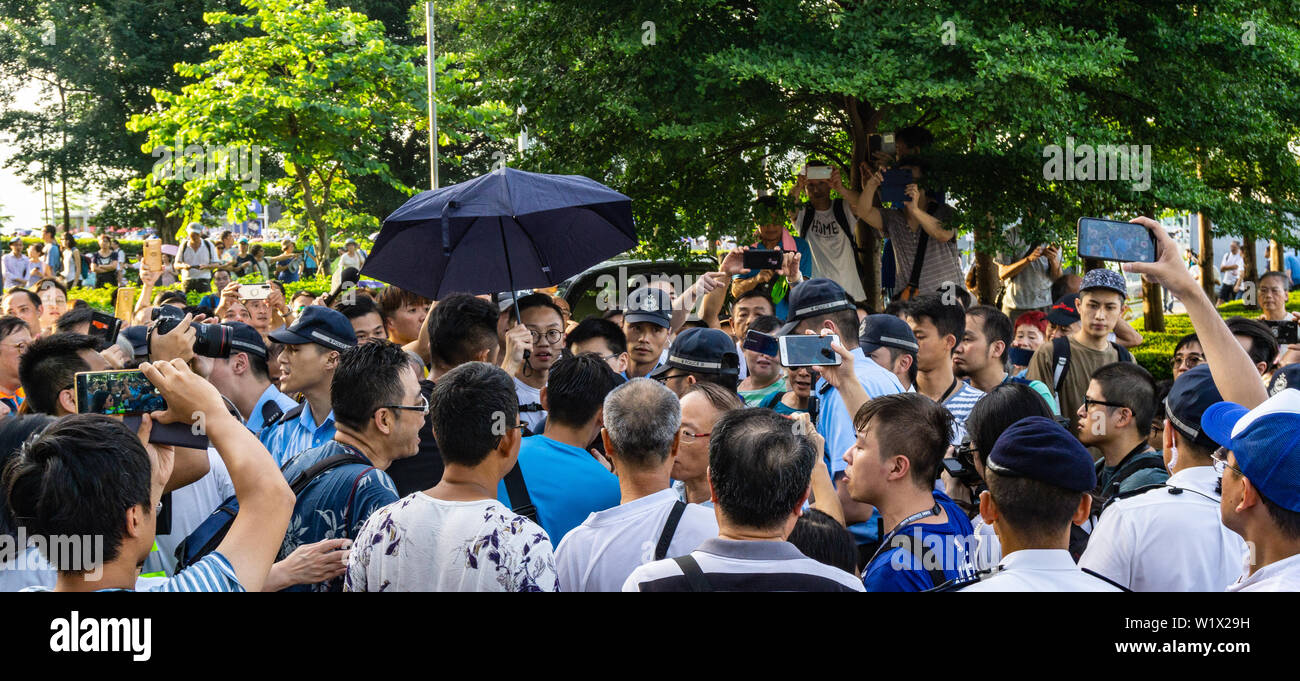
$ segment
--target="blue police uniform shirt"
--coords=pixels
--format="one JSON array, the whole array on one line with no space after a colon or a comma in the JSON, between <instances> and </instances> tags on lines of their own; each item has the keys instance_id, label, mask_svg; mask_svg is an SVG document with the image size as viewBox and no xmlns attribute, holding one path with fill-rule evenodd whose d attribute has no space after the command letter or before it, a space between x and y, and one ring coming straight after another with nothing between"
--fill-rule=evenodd
<instances>
[{"instance_id":1,"label":"blue police uniform shirt","mask_svg":"<svg viewBox=\"0 0 1300 681\"><path fill-rule=\"evenodd\" d=\"M262 429L259 439L272 455L278 465L282 465L288 460L305 450L320 446L332 440L336 432L333 410L329 413L324 421L317 427L309 402L303 401L301 412L295 416L287 412L280 422Z\"/></svg>"},{"instance_id":2,"label":"blue police uniform shirt","mask_svg":"<svg viewBox=\"0 0 1300 681\"><path fill-rule=\"evenodd\" d=\"M386 472L376 469L367 470L371 464L351 463L340 465L319 475L305 486L298 496L277 560L282 560L300 546L334 538L356 538L361 527L374 511L398 500L395 484ZM316 463L335 455L351 453L367 458L358 451L331 440L320 446L303 451L292 459L282 473L290 483ZM342 582L340 578L330 583L295 585L285 591L341 591Z\"/></svg>"},{"instance_id":3,"label":"blue police uniform shirt","mask_svg":"<svg viewBox=\"0 0 1300 681\"><path fill-rule=\"evenodd\" d=\"M946 580L972 577L976 572L970 549L974 544L974 530L965 513L943 492L933 491L933 499L946 511L947 521L937 524L912 523L901 528L898 534L917 538L940 562ZM882 549L867 566L863 575L863 584L867 592L915 592L935 587L926 565L916 555L901 546ZM892 537L886 537L885 541L892 542Z\"/></svg>"},{"instance_id":4,"label":"blue police uniform shirt","mask_svg":"<svg viewBox=\"0 0 1300 681\"><path fill-rule=\"evenodd\" d=\"M1291 281L1293 287L1300 286L1300 257L1294 254L1285 256L1285 268L1290 275Z\"/></svg>"},{"instance_id":5,"label":"blue police uniform shirt","mask_svg":"<svg viewBox=\"0 0 1300 681\"><path fill-rule=\"evenodd\" d=\"M582 523L589 514L619 505L621 496L617 477L596 461L588 451L549 438L543 435L535 435L522 439L518 461L530 498L537 511L538 522L556 546L566 533ZM503 480L498 486L498 500L508 507L512 505Z\"/></svg>"},{"instance_id":6,"label":"blue police uniform shirt","mask_svg":"<svg viewBox=\"0 0 1300 681\"><path fill-rule=\"evenodd\" d=\"M796 249L800 255L800 272L804 280L812 279L812 255L807 240L802 237L792 237L796 245ZM781 301L774 303L774 315L780 319L786 319L788 315L788 293ZM735 275L735 279L745 279L757 276L760 270L752 270L748 273ZM757 242L751 245L762 249L762 242Z\"/></svg>"},{"instance_id":7,"label":"blue police uniform shirt","mask_svg":"<svg viewBox=\"0 0 1300 681\"><path fill-rule=\"evenodd\" d=\"M281 411L285 413L298 406L297 402L283 393L273 384L269 385L259 398L246 422L246 426L256 434L260 432L265 424L263 414L264 406L269 402L273 402L278 405Z\"/></svg>"}]
</instances>

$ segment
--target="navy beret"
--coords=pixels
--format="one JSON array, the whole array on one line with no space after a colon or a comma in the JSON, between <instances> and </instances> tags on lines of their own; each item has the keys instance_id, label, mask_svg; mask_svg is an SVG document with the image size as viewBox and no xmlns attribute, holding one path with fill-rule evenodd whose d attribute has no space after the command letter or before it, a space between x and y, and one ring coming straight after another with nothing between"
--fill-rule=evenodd
<instances>
[{"instance_id":1,"label":"navy beret","mask_svg":"<svg viewBox=\"0 0 1300 681\"><path fill-rule=\"evenodd\" d=\"M1009 477L1024 477L1054 485L1071 491L1084 492L1094 489L1097 483L1093 459L1079 440L1054 420L1039 416L1031 416L1016 422L1006 429L997 440L987 458L987 467L998 475Z\"/></svg>"}]
</instances>

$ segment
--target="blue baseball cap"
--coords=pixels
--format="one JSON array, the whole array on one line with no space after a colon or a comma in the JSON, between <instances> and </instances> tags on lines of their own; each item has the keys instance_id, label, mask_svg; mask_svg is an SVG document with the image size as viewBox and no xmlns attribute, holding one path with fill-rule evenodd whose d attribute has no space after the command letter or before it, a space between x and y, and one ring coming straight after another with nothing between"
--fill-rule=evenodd
<instances>
[{"instance_id":1,"label":"blue baseball cap","mask_svg":"<svg viewBox=\"0 0 1300 681\"><path fill-rule=\"evenodd\" d=\"M1220 402L1209 407L1201 418L1204 431L1217 443L1231 450L1241 471L1264 497L1289 511L1300 512L1300 390L1289 388L1277 393L1253 409L1230 402Z\"/></svg>"},{"instance_id":2,"label":"blue baseball cap","mask_svg":"<svg viewBox=\"0 0 1300 681\"><path fill-rule=\"evenodd\" d=\"M264 360L268 359L269 353L261 336L253 327L241 322L227 322L222 325L232 328L231 346L236 351L246 352L257 356Z\"/></svg>"},{"instance_id":3,"label":"blue baseball cap","mask_svg":"<svg viewBox=\"0 0 1300 681\"><path fill-rule=\"evenodd\" d=\"M843 288L833 280L825 278L814 278L800 283L791 288L787 297L788 303L787 322L775 335L782 336L791 334L803 319L823 315L841 310L856 310L855 306Z\"/></svg>"},{"instance_id":4,"label":"blue baseball cap","mask_svg":"<svg viewBox=\"0 0 1300 681\"><path fill-rule=\"evenodd\" d=\"M355 333L349 320L341 312L321 306L310 305L304 308L300 316L288 327L273 332L268 335L272 340L289 345L316 343L329 349L342 351L357 345Z\"/></svg>"},{"instance_id":5,"label":"blue baseball cap","mask_svg":"<svg viewBox=\"0 0 1300 681\"><path fill-rule=\"evenodd\" d=\"M895 315L883 314L875 314L865 317L859 327L859 344L863 352L868 355L881 347L890 347L902 350L914 355L918 352L919 346L909 325Z\"/></svg>"},{"instance_id":6,"label":"blue baseball cap","mask_svg":"<svg viewBox=\"0 0 1300 681\"><path fill-rule=\"evenodd\" d=\"M1015 422L999 436L986 461L988 469L999 475L1009 477L1025 477L1076 492L1093 491L1097 483L1093 459L1078 439L1054 420L1039 416L1031 416Z\"/></svg>"},{"instance_id":7,"label":"blue baseball cap","mask_svg":"<svg viewBox=\"0 0 1300 681\"><path fill-rule=\"evenodd\" d=\"M1165 401L1165 412L1170 424L1186 438L1199 447L1212 450L1216 447L1215 441L1205 432L1202 426L1203 415L1209 407L1223 400L1215 384L1208 364L1201 364L1187 371L1176 379Z\"/></svg>"},{"instance_id":8,"label":"blue baseball cap","mask_svg":"<svg viewBox=\"0 0 1300 681\"><path fill-rule=\"evenodd\" d=\"M1275 395L1279 392L1288 388L1300 388L1300 364L1291 364L1277 370L1271 379L1268 388L1270 396Z\"/></svg>"},{"instance_id":9,"label":"blue baseball cap","mask_svg":"<svg viewBox=\"0 0 1300 681\"><path fill-rule=\"evenodd\" d=\"M645 286L636 290L628 296L624 313L624 323L629 324L640 322L649 322L665 328L671 328L672 298L666 291L656 287Z\"/></svg>"},{"instance_id":10,"label":"blue baseball cap","mask_svg":"<svg viewBox=\"0 0 1300 681\"><path fill-rule=\"evenodd\" d=\"M734 342L729 335L719 329L695 327L684 330L680 333L669 348L668 358L666 362L650 374L649 378L659 378L673 369L681 369L698 373L717 374L739 374L739 356Z\"/></svg>"}]
</instances>

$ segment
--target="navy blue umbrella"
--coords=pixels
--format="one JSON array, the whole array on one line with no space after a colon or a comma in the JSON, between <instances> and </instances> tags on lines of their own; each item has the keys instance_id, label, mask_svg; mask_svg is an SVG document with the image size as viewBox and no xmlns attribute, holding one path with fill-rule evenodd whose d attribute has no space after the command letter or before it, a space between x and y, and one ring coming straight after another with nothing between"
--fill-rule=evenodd
<instances>
[{"instance_id":1,"label":"navy blue umbrella","mask_svg":"<svg viewBox=\"0 0 1300 681\"><path fill-rule=\"evenodd\" d=\"M553 286L595 264L637 246L637 237L628 197L585 177L537 174L504 167L475 179L415 195L387 218L360 273L435 300L452 293L476 294Z\"/></svg>"}]
</instances>

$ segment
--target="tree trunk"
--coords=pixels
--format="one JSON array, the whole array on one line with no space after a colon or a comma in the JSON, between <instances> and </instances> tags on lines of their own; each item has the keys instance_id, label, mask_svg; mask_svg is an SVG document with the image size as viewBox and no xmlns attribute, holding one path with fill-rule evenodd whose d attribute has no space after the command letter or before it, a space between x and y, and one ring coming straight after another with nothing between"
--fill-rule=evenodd
<instances>
[{"instance_id":1,"label":"tree trunk","mask_svg":"<svg viewBox=\"0 0 1300 681\"><path fill-rule=\"evenodd\" d=\"M61 107L62 119L60 126L61 132L60 163L59 161L62 190L62 203L64 223L67 229L71 229L67 182L67 140L66 127L68 119L65 93L61 83L58 88Z\"/></svg>"},{"instance_id":2,"label":"tree trunk","mask_svg":"<svg viewBox=\"0 0 1300 681\"><path fill-rule=\"evenodd\" d=\"M978 225L974 230L975 257L974 261L976 289L970 293L977 295L979 303L993 305L997 298L998 286L997 268L993 258L990 254L980 250L979 246L989 240L991 236L991 225L977 221Z\"/></svg>"},{"instance_id":3,"label":"tree trunk","mask_svg":"<svg viewBox=\"0 0 1300 681\"><path fill-rule=\"evenodd\" d=\"M852 144L852 161L849 169L850 187L861 192L865 181L859 167L868 157L870 135L875 133L882 113L855 97L846 97L846 104L851 124L849 133ZM854 226L855 240L860 250L856 255L862 275L861 280L868 307L873 311L880 312L883 308L881 297L881 242L875 229L859 218Z\"/></svg>"},{"instance_id":4,"label":"tree trunk","mask_svg":"<svg viewBox=\"0 0 1300 681\"><path fill-rule=\"evenodd\" d=\"M1255 241L1255 235L1248 231L1242 234L1242 252L1243 264L1239 279L1243 290L1243 302L1247 307L1254 308L1258 306L1257 295L1253 288L1257 285L1258 275Z\"/></svg>"},{"instance_id":5,"label":"tree trunk","mask_svg":"<svg viewBox=\"0 0 1300 681\"><path fill-rule=\"evenodd\" d=\"M1198 241L1202 289L1212 302L1217 300L1217 293L1215 283L1215 259L1213 245L1212 225L1210 219L1202 213L1198 215L1199 230Z\"/></svg>"},{"instance_id":6,"label":"tree trunk","mask_svg":"<svg viewBox=\"0 0 1300 681\"><path fill-rule=\"evenodd\" d=\"M1276 240L1270 240L1269 262L1268 269L1272 271L1282 271L1284 268L1284 254L1281 244Z\"/></svg>"},{"instance_id":7,"label":"tree trunk","mask_svg":"<svg viewBox=\"0 0 1300 681\"><path fill-rule=\"evenodd\" d=\"M1166 328L1164 316L1164 289L1157 284L1143 281L1142 287L1143 295L1143 321L1146 332L1164 332ZM1147 210L1144 216L1155 221L1155 210Z\"/></svg>"}]
</instances>

